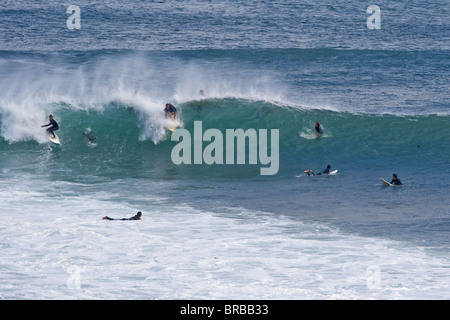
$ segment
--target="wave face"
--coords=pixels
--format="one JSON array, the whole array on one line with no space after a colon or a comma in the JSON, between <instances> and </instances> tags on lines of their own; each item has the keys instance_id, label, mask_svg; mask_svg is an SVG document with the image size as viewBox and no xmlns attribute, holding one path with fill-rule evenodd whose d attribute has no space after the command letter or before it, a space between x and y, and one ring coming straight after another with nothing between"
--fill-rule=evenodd
<instances>
[{"instance_id":1,"label":"wave face","mask_svg":"<svg viewBox=\"0 0 450 320\"><path fill-rule=\"evenodd\" d=\"M445 163L449 156L449 150L441 146L450 144L450 136L445 133L450 117L437 115L419 116L405 116L358 114L325 110L300 109L296 107L279 105L268 102L233 98L219 99L206 99L189 101L178 105L179 115L183 127L194 136L194 121L201 121L203 130L218 129L225 136L226 129L267 129L270 138L270 129L279 129L279 147L280 175L287 174L314 166L324 166L331 163L341 168L358 166L379 167L391 163L410 166L418 170L445 170ZM44 112L35 113L43 115L32 126L19 120L22 112L2 114L1 123L3 138L0 147L4 154L25 153L24 158L33 163L42 162L40 169L55 167L65 170L74 170L79 174L96 174L114 177L143 176L159 176L163 173L171 175L171 170L175 170L182 177L186 174L195 176L200 170L206 178L216 175L246 177L258 175L260 166L248 164L248 140L246 150L246 165L174 165L171 158L171 151L178 142L171 141L171 132L167 130L162 108L147 111L134 104L121 101L113 101L91 109L81 110L76 106L61 102L52 102L55 117L61 126L57 132L62 142L61 147L50 146L44 130L39 127L46 122ZM315 137L314 126L315 121L320 121L324 132L320 138ZM86 135L87 131L98 139L90 142ZM226 155L226 141L223 142L223 154ZM202 145L202 151L210 142L204 141ZM48 151L58 156L49 158ZM36 154L42 155L36 159Z\"/></svg>"},{"instance_id":2,"label":"wave face","mask_svg":"<svg viewBox=\"0 0 450 320\"><path fill-rule=\"evenodd\" d=\"M424 48L437 50L450 48L446 32L449 26L448 17L448 2L444 0L427 1L423 0L407 1L380 1L376 4L386 13L386 19L382 23L382 32L374 32L366 27L368 4L357 1L333 2L307 0L303 1L289 0L262 3L258 0L226 0L215 3L193 2L180 4L175 2L131 1L111 1L106 4L84 1L78 4L82 9L81 29L74 32L67 31L66 20L69 16L66 12L68 5L55 0L30 4L23 1L9 1L0 3L1 27L8 31L0 34L0 49L7 50L56 50L77 51L125 48L133 48L137 50L166 50L218 48L337 48L352 49L367 48L377 50L381 48L391 50L396 49L419 50Z\"/></svg>"}]
</instances>

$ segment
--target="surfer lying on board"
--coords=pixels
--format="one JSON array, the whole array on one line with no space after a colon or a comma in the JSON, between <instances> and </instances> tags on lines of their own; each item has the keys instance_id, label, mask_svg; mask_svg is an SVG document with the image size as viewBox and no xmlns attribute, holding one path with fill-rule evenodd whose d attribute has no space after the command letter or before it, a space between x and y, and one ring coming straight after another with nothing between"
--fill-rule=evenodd
<instances>
[{"instance_id":1,"label":"surfer lying on board","mask_svg":"<svg viewBox=\"0 0 450 320\"><path fill-rule=\"evenodd\" d=\"M320 173L315 173L311 170L305 170L304 172L308 174L308 176L313 175L313 176L317 175L321 175L323 174L325 175L330 174L331 169L331 165L327 165L327 168Z\"/></svg>"},{"instance_id":2,"label":"surfer lying on board","mask_svg":"<svg viewBox=\"0 0 450 320\"><path fill-rule=\"evenodd\" d=\"M171 117L174 121L175 119L177 110L173 105L168 103L168 104L165 105L165 110L164 108L165 114L165 118Z\"/></svg>"},{"instance_id":3,"label":"surfer lying on board","mask_svg":"<svg viewBox=\"0 0 450 320\"><path fill-rule=\"evenodd\" d=\"M141 220L141 219L142 214L140 210L136 215L130 218L125 218L117 219L111 218L107 216L106 216L101 219L108 220Z\"/></svg>"},{"instance_id":4,"label":"surfer lying on board","mask_svg":"<svg viewBox=\"0 0 450 320\"><path fill-rule=\"evenodd\" d=\"M393 176L393 178L391 182L390 183L394 185L403 185L401 181L400 180L399 178L398 180L397 174L394 173Z\"/></svg>"},{"instance_id":5,"label":"surfer lying on board","mask_svg":"<svg viewBox=\"0 0 450 320\"><path fill-rule=\"evenodd\" d=\"M49 115L49 124L45 125L42 125L41 128L46 127L51 125L51 127L46 130L48 132L49 136L50 134L55 138L54 130L55 131L59 129L59 127L58 123L54 120L52 115Z\"/></svg>"}]
</instances>

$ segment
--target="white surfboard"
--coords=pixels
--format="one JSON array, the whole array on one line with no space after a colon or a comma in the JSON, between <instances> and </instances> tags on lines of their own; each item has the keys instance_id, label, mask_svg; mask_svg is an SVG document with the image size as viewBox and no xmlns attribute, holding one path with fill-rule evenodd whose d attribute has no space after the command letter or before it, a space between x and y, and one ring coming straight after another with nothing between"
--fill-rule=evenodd
<instances>
[{"instance_id":1,"label":"white surfboard","mask_svg":"<svg viewBox=\"0 0 450 320\"><path fill-rule=\"evenodd\" d=\"M384 186L395 186L382 178L381 179L381 180Z\"/></svg>"},{"instance_id":2,"label":"white surfboard","mask_svg":"<svg viewBox=\"0 0 450 320\"><path fill-rule=\"evenodd\" d=\"M51 142L55 144L60 145L60 141L57 135L55 133L55 137L53 138L50 134L48 137Z\"/></svg>"}]
</instances>

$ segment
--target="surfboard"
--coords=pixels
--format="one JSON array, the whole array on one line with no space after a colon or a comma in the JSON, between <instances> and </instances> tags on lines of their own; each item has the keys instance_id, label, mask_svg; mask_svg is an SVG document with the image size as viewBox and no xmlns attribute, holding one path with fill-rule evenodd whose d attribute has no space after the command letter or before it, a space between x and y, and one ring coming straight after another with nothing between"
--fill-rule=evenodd
<instances>
[{"instance_id":1,"label":"surfboard","mask_svg":"<svg viewBox=\"0 0 450 320\"><path fill-rule=\"evenodd\" d=\"M166 128L169 130L173 132L180 124L180 122L176 120L168 119L166 121Z\"/></svg>"},{"instance_id":2,"label":"surfboard","mask_svg":"<svg viewBox=\"0 0 450 320\"><path fill-rule=\"evenodd\" d=\"M55 138L53 138L50 134L48 137L51 142L55 144L60 145L60 141L57 135L55 133Z\"/></svg>"},{"instance_id":3,"label":"surfboard","mask_svg":"<svg viewBox=\"0 0 450 320\"><path fill-rule=\"evenodd\" d=\"M381 179L381 180L384 186L395 186L382 178Z\"/></svg>"}]
</instances>

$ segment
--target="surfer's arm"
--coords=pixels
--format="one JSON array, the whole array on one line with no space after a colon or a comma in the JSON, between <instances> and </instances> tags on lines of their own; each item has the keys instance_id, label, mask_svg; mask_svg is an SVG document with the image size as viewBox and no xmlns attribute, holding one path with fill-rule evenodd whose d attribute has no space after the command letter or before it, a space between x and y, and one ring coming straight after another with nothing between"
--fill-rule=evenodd
<instances>
[{"instance_id":1,"label":"surfer's arm","mask_svg":"<svg viewBox=\"0 0 450 320\"><path fill-rule=\"evenodd\" d=\"M56 121L52 120L51 122L45 125L40 126L42 127L46 127L52 125L52 127L57 128L59 128L58 123L57 125Z\"/></svg>"}]
</instances>

